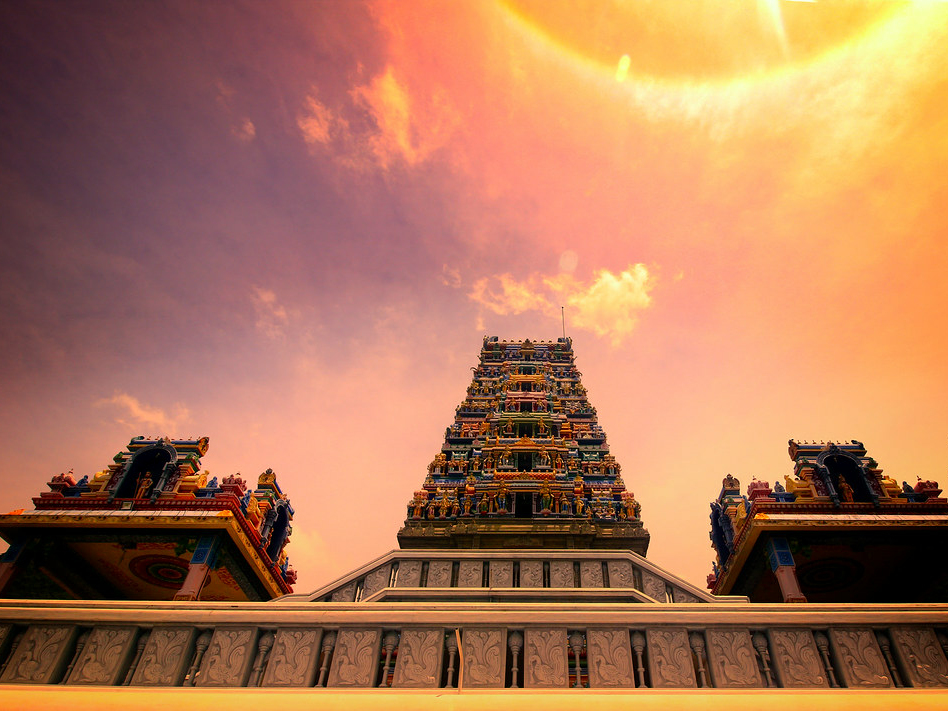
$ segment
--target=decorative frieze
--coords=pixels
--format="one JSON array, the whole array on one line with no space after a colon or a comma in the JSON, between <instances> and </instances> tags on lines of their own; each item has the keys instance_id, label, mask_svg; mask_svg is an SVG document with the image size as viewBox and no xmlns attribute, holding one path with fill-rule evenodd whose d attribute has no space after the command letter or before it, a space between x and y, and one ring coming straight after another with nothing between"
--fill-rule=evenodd
<instances>
[{"instance_id":1,"label":"decorative frieze","mask_svg":"<svg viewBox=\"0 0 948 711\"><path fill-rule=\"evenodd\" d=\"M631 562L627 560L608 560L607 565L610 588L635 588L633 567Z\"/></svg>"},{"instance_id":2,"label":"decorative frieze","mask_svg":"<svg viewBox=\"0 0 948 711\"><path fill-rule=\"evenodd\" d=\"M780 685L787 688L825 688L829 685L812 631L804 628L773 628L769 633L772 650L772 662Z\"/></svg>"},{"instance_id":3,"label":"decorative frieze","mask_svg":"<svg viewBox=\"0 0 948 711\"><path fill-rule=\"evenodd\" d=\"M708 656L713 686L723 688L749 688L762 686L762 682L758 669L756 655L749 632L745 629L709 629L706 634Z\"/></svg>"},{"instance_id":4,"label":"decorative frieze","mask_svg":"<svg viewBox=\"0 0 948 711\"><path fill-rule=\"evenodd\" d=\"M449 560L434 560L429 562L427 581L427 587L432 588L441 588L450 587L453 562Z\"/></svg>"},{"instance_id":5,"label":"decorative frieze","mask_svg":"<svg viewBox=\"0 0 948 711\"><path fill-rule=\"evenodd\" d=\"M413 688L437 688L440 684L445 632L440 628L434 629L405 629L401 633L392 687Z\"/></svg>"},{"instance_id":6,"label":"decorative frieze","mask_svg":"<svg viewBox=\"0 0 948 711\"><path fill-rule=\"evenodd\" d=\"M307 687L313 685L317 669L320 646L321 630L310 628L283 628L277 630L262 685L277 687Z\"/></svg>"},{"instance_id":7,"label":"decorative frieze","mask_svg":"<svg viewBox=\"0 0 948 711\"><path fill-rule=\"evenodd\" d=\"M646 630L649 672L653 688L696 688L697 684L687 632L684 628L664 628Z\"/></svg>"},{"instance_id":8,"label":"decorative frieze","mask_svg":"<svg viewBox=\"0 0 948 711\"><path fill-rule=\"evenodd\" d=\"M572 560L558 560L551 560L549 564L550 574L550 588L570 588L574 587L574 565Z\"/></svg>"},{"instance_id":9,"label":"decorative frieze","mask_svg":"<svg viewBox=\"0 0 948 711\"><path fill-rule=\"evenodd\" d=\"M830 639L834 648L837 661L836 670L844 686L852 688L882 688L892 686L883 657L872 630L867 628L835 628L829 630Z\"/></svg>"},{"instance_id":10,"label":"decorative frieze","mask_svg":"<svg viewBox=\"0 0 948 711\"><path fill-rule=\"evenodd\" d=\"M135 648L138 629L134 627L96 627L90 634L66 683L72 685L114 685L124 679L125 672Z\"/></svg>"},{"instance_id":11,"label":"decorative frieze","mask_svg":"<svg viewBox=\"0 0 948 711\"><path fill-rule=\"evenodd\" d=\"M468 688L503 688L505 683L506 637L506 630L499 628L472 628L463 630L462 642L463 652L463 687Z\"/></svg>"},{"instance_id":12,"label":"decorative frieze","mask_svg":"<svg viewBox=\"0 0 948 711\"><path fill-rule=\"evenodd\" d=\"M381 639L381 631L376 629L345 629L339 631L332 660L328 683L329 687L370 687L374 685L379 663Z\"/></svg>"},{"instance_id":13,"label":"decorative frieze","mask_svg":"<svg viewBox=\"0 0 948 711\"><path fill-rule=\"evenodd\" d=\"M155 627L150 634L140 661L131 681L132 685L151 686L179 686L183 681L188 669L198 630L192 627Z\"/></svg>"},{"instance_id":14,"label":"decorative frieze","mask_svg":"<svg viewBox=\"0 0 948 711\"><path fill-rule=\"evenodd\" d=\"M519 569L519 582L521 588L536 588L543 587L543 577L542 562L537 560L525 560L520 562Z\"/></svg>"},{"instance_id":15,"label":"decorative frieze","mask_svg":"<svg viewBox=\"0 0 948 711\"><path fill-rule=\"evenodd\" d=\"M916 687L948 687L948 662L933 629L928 627L893 627L891 631L894 651L904 669L909 685Z\"/></svg>"},{"instance_id":16,"label":"decorative frieze","mask_svg":"<svg viewBox=\"0 0 948 711\"><path fill-rule=\"evenodd\" d=\"M601 560L584 560L580 562L580 575L581 587L586 588L602 588L604 584Z\"/></svg>"},{"instance_id":17,"label":"decorative frieze","mask_svg":"<svg viewBox=\"0 0 948 711\"><path fill-rule=\"evenodd\" d=\"M215 629L209 647L203 658L201 670L196 679L196 685L203 687L228 687L245 685L249 677L256 650L257 627L224 627Z\"/></svg>"},{"instance_id":18,"label":"decorative frieze","mask_svg":"<svg viewBox=\"0 0 948 711\"><path fill-rule=\"evenodd\" d=\"M371 571L366 575L363 586L363 591L362 600L366 599L377 592L388 586L391 573L391 564L386 564Z\"/></svg>"},{"instance_id":19,"label":"decorative frieze","mask_svg":"<svg viewBox=\"0 0 948 711\"><path fill-rule=\"evenodd\" d=\"M562 628L548 628L544 629L527 629L525 633L524 654L524 688L566 688L569 682L567 670L567 637L566 630Z\"/></svg>"},{"instance_id":20,"label":"decorative frieze","mask_svg":"<svg viewBox=\"0 0 948 711\"><path fill-rule=\"evenodd\" d=\"M633 666L630 644L629 630L625 628L590 628L586 635L589 684L591 688L634 687Z\"/></svg>"},{"instance_id":21,"label":"decorative frieze","mask_svg":"<svg viewBox=\"0 0 948 711\"><path fill-rule=\"evenodd\" d=\"M420 583L422 567L422 561L410 559L399 561L399 565L397 573L396 584L396 588L407 587L419 587Z\"/></svg>"},{"instance_id":22,"label":"decorative frieze","mask_svg":"<svg viewBox=\"0 0 948 711\"><path fill-rule=\"evenodd\" d=\"M463 587L467 588L476 587L482 587L483 579L483 566L484 564L482 560L463 560L459 562L458 581L458 587Z\"/></svg>"},{"instance_id":23,"label":"decorative frieze","mask_svg":"<svg viewBox=\"0 0 948 711\"><path fill-rule=\"evenodd\" d=\"M354 580L339 588L332 592L330 600L333 602L353 602L355 597L356 583Z\"/></svg>"},{"instance_id":24,"label":"decorative frieze","mask_svg":"<svg viewBox=\"0 0 948 711\"><path fill-rule=\"evenodd\" d=\"M489 564L489 583L491 587L506 587L508 588L513 586L513 561L498 560L500 561L491 560Z\"/></svg>"},{"instance_id":25,"label":"decorative frieze","mask_svg":"<svg viewBox=\"0 0 948 711\"><path fill-rule=\"evenodd\" d=\"M642 576L644 593L658 602L662 603L666 602L665 581L660 577L647 570L642 570Z\"/></svg>"},{"instance_id":26,"label":"decorative frieze","mask_svg":"<svg viewBox=\"0 0 948 711\"><path fill-rule=\"evenodd\" d=\"M0 678L0 682L23 684L48 684L58 682L69 661L70 653L77 634L77 627L70 625L31 625L11 655Z\"/></svg>"}]
</instances>

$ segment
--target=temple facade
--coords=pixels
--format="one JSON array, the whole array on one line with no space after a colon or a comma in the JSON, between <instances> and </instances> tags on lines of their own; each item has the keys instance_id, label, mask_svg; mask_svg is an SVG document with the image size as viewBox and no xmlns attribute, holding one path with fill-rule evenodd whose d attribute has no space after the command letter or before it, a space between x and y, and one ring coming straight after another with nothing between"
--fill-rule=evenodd
<instances>
[{"instance_id":1,"label":"temple facade","mask_svg":"<svg viewBox=\"0 0 948 711\"><path fill-rule=\"evenodd\" d=\"M289 593L296 576L284 551L291 532L293 509L270 469L260 475L253 489L237 474L219 480L202 471L200 458L206 454L210 441L205 437L193 440L149 439L137 436L100 472L77 479L71 472L53 476L46 491L33 499L34 510L0 515L0 534L11 546L0 559L0 597L133 600L267 600Z\"/></svg>"},{"instance_id":2,"label":"temple facade","mask_svg":"<svg viewBox=\"0 0 948 711\"><path fill-rule=\"evenodd\" d=\"M309 704L323 708L516 708L536 704L552 709L633 704L638 708L758 708L762 700L772 708L798 708L803 702L819 708L944 708L948 700L948 606L943 603L754 603L745 595L710 594L649 561L640 505L626 486L583 386L569 339L543 342L485 339L469 388L408 505L397 548L310 592L288 594L268 602L118 602L0 601L0 704L157 707L174 703L256 708L261 703ZM853 488L852 503L837 479L826 506L866 504L849 468L840 476ZM731 519L728 560L718 563L719 576L739 570L740 526ZM734 480L716 504L738 507L739 487ZM124 479L108 478L121 494Z\"/></svg>"}]
</instances>

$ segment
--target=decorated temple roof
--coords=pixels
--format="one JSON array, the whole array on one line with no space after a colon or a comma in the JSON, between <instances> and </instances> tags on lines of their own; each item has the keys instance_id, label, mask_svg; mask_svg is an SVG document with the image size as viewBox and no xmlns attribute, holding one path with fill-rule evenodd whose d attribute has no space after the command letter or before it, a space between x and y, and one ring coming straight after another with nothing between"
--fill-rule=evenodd
<instances>
[{"instance_id":1,"label":"decorated temple roof","mask_svg":"<svg viewBox=\"0 0 948 711\"><path fill-rule=\"evenodd\" d=\"M219 478L201 469L201 460L210 445L207 437L192 439L149 438L134 437L124 450L117 453L109 466L94 474L77 477L71 472L54 475L48 483L49 490L32 499L36 510L0 516L0 534L14 545L24 545L38 536L57 539L88 562L117 587L117 594L148 599L159 598L180 586L195 548L200 546L201 534L223 530L231 544L215 561L214 581L205 592L202 599L271 598L291 591L296 577L285 550L292 530L293 507L269 468L258 477L255 487L237 473ZM227 556L234 565L227 569Z\"/></svg>"},{"instance_id":2,"label":"decorated temple roof","mask_svg":"<svg viewBox=\"0 0 948 711\"><path fill-rule=\"evenodd\" d=\"M495 337L486 337L471 381L421 485L408 504L408 518L398 537L402 547L497 547L514 543L531 547L588 547L629 548L644 554L649 538L640 520L641 507L623 481L620 465L609 451L606 435L586 394L569 337L550 341L502 341Z\"/></svg>"}]
</instances>

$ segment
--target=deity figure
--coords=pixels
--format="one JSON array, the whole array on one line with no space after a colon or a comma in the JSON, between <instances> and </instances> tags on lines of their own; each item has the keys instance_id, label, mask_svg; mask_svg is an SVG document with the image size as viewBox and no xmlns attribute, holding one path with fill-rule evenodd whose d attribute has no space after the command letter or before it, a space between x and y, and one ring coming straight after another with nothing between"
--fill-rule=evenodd
<instances>
[{"instance_id":1,"label":"deity figure","mask_svg":"<svg viewBox=\"0 0 948 711\"><path fill-rule=\"evenodd\" d=\"M842 501L847 502L853 502L854 500L852 487L845 480L841 479L839 482L839 494Z\"/></svg>"},{"instance_id":2,"label":"deity figure","mask_svg":"<svg viewBox=\"0 0 948 711\"><path fill-rule=\"evenodd\" d=\"M508 492L506 483L502 481L497 495L497 512L501 514L507 514L509 505Z\"/></svg>"},{"instance_id":3,"label":"deity figure","mask_svg":"<svg viewBox=\"0 0 948 711\"><path fill-rule=\"evenodd\" d=\"M554 467L555 471L561 471L563 468L563 460L561 454L557 454Z\"/></svg>"},{"instance_id":4,"label":"deity figure","mask_svg":"<svg viewBox=\"0 0 948 711\"><path fill-rule=\"evenodd\" d=\"M500 461L500 466L512 466L512 453L510 447L506 447L501 456Z\"/></svg>"},{"instance_id":5,"label":"deity figure","mask_svg":"<svg viewBox=\"0 0 948 711\"><path fill-rule=\"evenodd\" d=\"M471 509L474 496L469 496L465 495L467 496L462 497L463 505L463 516L471 516Z\"/></svg>"},{"instance_id":6,"label":"deity figure","mask_svg":"<svg viewBox=\"0 0 948 711\"><path fill-rule=\"evenodd\" d=\"M503 433L505 437L511 437L514 433L514 429L512 421L509 417L503 429Z\"/></svg>"},{"instance_id":7,"label":"deity figure","mask_svg":"<svg viewBox=\"0 0 948 711\"><path fill-rule=\"evenodd\" d=\"M883 476L881 479L881 484L885 495L891 498L897 498L901 493L901 489L898 484L897 481L887 476Z\"/></svg>"},{"instance_id":8,"label":"deity figure","mask_svg":"<svg viewBox=\"0 0 948 711\"><path fill-rule=\"evenodd\" d=\"M543 418L541 418L538 424L537 432L541 437L546 435L548 429Z\"/></svg>"},{"instance_id":9,"label":"deity figure","mask_svg":"<svg viewBox=\"0 0 948 711\"><path fill-rule=\"evenodd\" d=\"M457 498L452 498L450 502L451 504L450 516L455 519L459 515L460 511L460 507Z\"/></svg>"},{"instance_id":10,"label":"deity figure","mask_svg":"<svg viewBox=\"0 0 948 711\"><path fill-rule=\"evenodd\" d=\"M560 514L569 515L571 512L571 506L568 497L564 494L561 498L560 502L559 511Z\"/></svg>"},{"instance_id":11,"label":"deity figure","mask_svg":"<svg viewBox=\"0 0 948 711\"><path fill-rule=\"evenodd\" d=\"M479 515L485 515L489 513L489 501L486 493L480 497L477 506L477 511Z\"/></svg>"},{"instance_id":12,"label":"deity figure","mask_svg":"<svg viewBox=\"0 0 948 711\"><path fill-rule=\"evenodd\" d=\"M449 503L447 497L443 494L439 506L439 518L446 518L447 514L449 510Z\"/></svg>"},{"instance_id":13,"label":"deity figure","mask_svg":"<svg viewBox=\"0 0 948 711\"><path fill-rule=\"evenodd\" d=\"M576 516L583 516L585 513L585 506L583 498L580 496L576 496L574 500L575 508L575 512Z\"/></svg>"},{"instance_id":14,"label":"deity figure","mask_svg":"<svg viewBox=\"0 0 948 711\"><path fill-rule=\"evenodd\" d=\"M543 467L549 467L551 463L551 457L547 451L546 447L542 447L540 452L538 460L538 466Z\"/></svg>"},{"instance_id":15,"label":"deity figure","mask_svg":"<svg viewBox=\"0 0 948 711\"><path fill-rule=\"evenodd\" d=\"M428 504L427 512L428 516L427 515L428 519L433 519L437 518L437 513L438 511L437 504L434 499L431 499Z\"/></svg>"},{"instance_id":16,"label":"deity figure","mask_svg":"<svg viewBox=\"0 0 948 711\"><path fill-rule=\"evenodd\" d=\"M547 514L551 513L551 507L553 502L548 483L544 482L541 488L540 495L540 514Z\"/></svg>"},{"instance_id":17,"label":"deity figure","mask_svg":"<svg viewBox=\"0 0 948 711\"><path fill-rule=\"evenodd\" d=\"M153 481L150 472L145 472L139 476L138 487L135 496L136 499L143 499L147 497L150 492L154 482Z\"/></svg>"}]
</instances>

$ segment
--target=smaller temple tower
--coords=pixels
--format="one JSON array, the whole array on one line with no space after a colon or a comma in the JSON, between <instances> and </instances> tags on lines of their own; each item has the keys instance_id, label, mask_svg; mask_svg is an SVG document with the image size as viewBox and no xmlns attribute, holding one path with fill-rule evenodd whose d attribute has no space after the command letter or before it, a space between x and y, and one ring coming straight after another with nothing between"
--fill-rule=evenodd
<instances>
[{"instance_id":1,"label":"smaller temple tower","mask_svg":"<svg viewBox=\"0 0 948 711\"><path fill-rule=\"evenodd\" d=\"M33 499L35 510L0 515L0 534L11 546L0 559L0 597L161 600L213 600L262 601L289 593L297 575L289 565L285 550L292 528L293 509L270 469L261 474L254 490L237 474L219 480L201 469L200 459L208 451L208 437L193 440L149 439L137 437L101 472L77 480L71 472L54 476L48 484L50 490Z\"/></svg>"},{"instance_id":2,"label":"smaller temple tower","mask_svg":"<svg viewBox=\"0 0 948 711\"><path fill-rule=\"evenodd\" d=\"M752 480L742 495L739 480L728 474L717 499L711 503L711 543L717 555L707 585L716 595L747 595L753 602L948 602L948 573L941 561L948 542L948 504L936 482L919 480L913 485L887 477L860 441L810 443L789 440L789 455L794 464L793 473L784 477L784 483Z\"/></svg>"}]
</instances>

